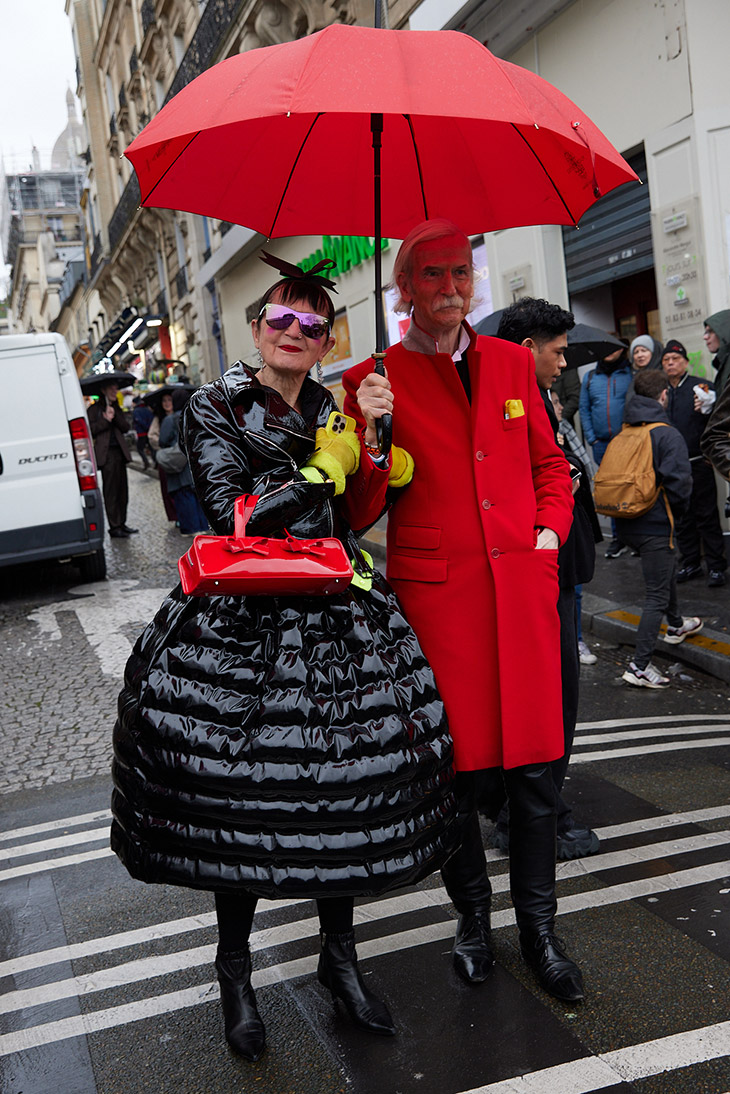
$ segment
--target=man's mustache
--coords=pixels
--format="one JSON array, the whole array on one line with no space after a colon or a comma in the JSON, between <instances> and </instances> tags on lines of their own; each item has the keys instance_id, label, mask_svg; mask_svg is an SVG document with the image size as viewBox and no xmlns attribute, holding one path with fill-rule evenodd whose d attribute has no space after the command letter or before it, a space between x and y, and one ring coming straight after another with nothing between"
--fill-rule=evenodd
<instances>
[{"instance_id":1,"label":"man's mustache","mask_svg":"<svg viewBox=\"0 0 730 1094\"><path fill-rule=\"evenodd\" d=\"M434 311L442 310L456 307L463 308L465 301L460 295L453 295L452 296L444 297L434 304Z\"/></svg>"}]
</instances>

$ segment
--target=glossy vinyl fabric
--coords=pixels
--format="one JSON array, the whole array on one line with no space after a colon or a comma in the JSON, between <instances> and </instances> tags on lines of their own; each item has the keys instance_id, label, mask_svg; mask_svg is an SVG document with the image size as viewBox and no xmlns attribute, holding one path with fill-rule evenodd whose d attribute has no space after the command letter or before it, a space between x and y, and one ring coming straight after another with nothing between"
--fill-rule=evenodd
<instances>
[{"instance_id":1,"label":"glossy vinyl fabric","mask_svg":"<svg viewBox=\"0 0 730 1094\"><path fill-rule=\"evenodd\" d=\"M430 668L386 581L377 575L371 593L351 588L335 597L185 597L179 586L168 596L136 645L127 666L114 737L112 845L133 877L219 891L243 889L260 896L375 895L416 881L441 865L460 839L453 788L452 746L444 711ZM329 394L313 383L301 418L241 368L233 368L219 381L200 390L186 415L186 446L201 500L214 526L223 531L232 523L232 499L268 475L271 489L261 522L303 534L320 534L333 522L341 536L347 532L327 494L303 492L291 466L253 451L247 430L278 438L287 456L300 466L312 450L314 430L333 408ZM282 429L279 410L294 430Z\"/></svg>"}]
</instances>

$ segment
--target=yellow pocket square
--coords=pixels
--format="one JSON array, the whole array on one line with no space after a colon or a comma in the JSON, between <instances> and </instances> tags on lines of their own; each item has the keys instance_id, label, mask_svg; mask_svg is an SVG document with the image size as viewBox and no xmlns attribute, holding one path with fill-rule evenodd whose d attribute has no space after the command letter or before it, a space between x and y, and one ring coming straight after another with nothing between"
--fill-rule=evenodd
<instances>
[{"instance_id":1,"label":"yellow pocket square","mask_svg":"<svg viewBox=\"0 0 730 1094\"><path fill-rule=\"evenodd\" d=\"M505 401L504 412L504 420L524 416L525 412L523 404L520 399L509 399Z\"/></svg>"}]
</instances>

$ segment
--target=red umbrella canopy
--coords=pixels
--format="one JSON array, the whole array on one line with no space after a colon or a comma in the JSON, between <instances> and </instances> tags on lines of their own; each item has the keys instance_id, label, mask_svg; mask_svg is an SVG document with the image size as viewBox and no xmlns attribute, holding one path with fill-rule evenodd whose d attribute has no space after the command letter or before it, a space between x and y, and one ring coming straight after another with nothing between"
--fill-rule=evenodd
<instances>
[{"instance_id":1,"label":"red umbrella canopy","mask_svg":"<svg viewBox=\"0 0 730 1094\"><path fill-rule=\"evenodd\" d=\"M374 233L371 114L383 114L381 203L383 234L398 239L426 217L449 216L468 234L528 224L574 224L597 197L637 177L606 138L570 100L540 77L496 58L476 40L462 33L389 30L334 24L307 38L241 53L209 69L180 91L132 142L126 153L139 177L142 205L180 209L245 225L269 237L329 233L368 236Z\"/></svg>"}]
</instances>

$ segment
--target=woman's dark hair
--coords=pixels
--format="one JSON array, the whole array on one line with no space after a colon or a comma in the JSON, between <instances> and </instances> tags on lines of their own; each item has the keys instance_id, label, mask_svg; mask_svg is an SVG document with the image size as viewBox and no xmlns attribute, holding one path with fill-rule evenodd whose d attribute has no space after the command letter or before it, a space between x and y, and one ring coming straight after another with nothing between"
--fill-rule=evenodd
<instances>
[{"instance_id":1,"label":"woman's dark hair","mask_svg":"<svg viewBox=\"0 0 730 1094\"><path fill-rule=\"evenodd\" d=\"M314 313L321 315L329 321L331 331L334 322L335 312L335 307L330 297L317 278L283 278L270 287L261 298L259 305L259 313L277 290L281 290L280 297L282 302L291 304L300 299L305 300Z\"/></svg>"},{"instance_id":2,"label":"woman's dark hair","mask_svg":"<svg viewBox=\"0 0 730 1094\"><path fill-rule=\"evenodd\" d=\"M525 297L515 302L504 309L498 326L497 337L520 345L527 337L533 339L539 347L572 329L576 325L573 314L543 299Z\"/></svg>"},{"instance_id":3,"label":"woman's dark hair","mask_svg":"<svg viewBox=\"0 0 730 1094\"><path fill-rule=\"evenodd\" d=\"M666 389L669 385L669 381L665 373L655 370L650 370L645 368L637 373L634 379L634 390L636 395L658 399L662 391Z\"/></svg>"}]
</instances>

